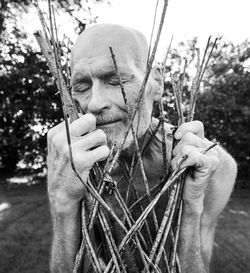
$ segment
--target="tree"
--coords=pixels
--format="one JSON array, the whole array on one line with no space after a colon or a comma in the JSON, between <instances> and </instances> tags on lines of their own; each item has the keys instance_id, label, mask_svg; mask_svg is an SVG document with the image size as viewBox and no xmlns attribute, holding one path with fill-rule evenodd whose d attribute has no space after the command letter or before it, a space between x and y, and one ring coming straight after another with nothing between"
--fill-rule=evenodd
<instances>
[{"instance_id":1,"label":"tree","mask_svg":"<svg viewBox=\"0 0 250 273\"><path fill-rule=\"evenodd\" d=\"M248 144L250 137L250 51L250 42L246 41L240 45L235 45L221 41L213 55L203 83L201 87L201 93L198 98L195 119L203 121L206 129L206 137L212 140L217 141L230 152L237 161L239 170L238 175L238 186L243 187L250 186L247 182L250 177L249 163L250 159L250 147ZM177 71L181 71L181 51L191 62L194 58L194 53L197 41L195 39L187 44L182 43L177 50L172 50L170 57L170 64L166 69L172 73L176 72L173 64L177 64ZM174 106L174 100L171 83L168 78L165 83L164 104L168 119L176 125L176 116ZM184 102L189 99L190 80L190 76L192 69L189 69L185 75L186 79L186 86L184 86Z\"/></svg>"},{"instance_id":2,"label":"tree","mask_svg":"<svg viewBox=\"0 0 250 273\"><path fill-rule=\"evenodd\" d=\"M59 95L54 95L57 91L46 63L40 52L36 51L30 43L25 30L20 23L22 18L23 13L29 11L32 0L21 1L11 0L12 1L1 0L1 9L0 32L1 33L0 44L1 51L0 54L0 124L2 125L0 129L0 147L1 151L0 160L0 165L9 172L15 171L17 167L17 163L25 168L27 172L41 171L45 166L46 158L46 133L48 129L56 124L62 119L61 104ZM75 26L75 30L79 32L84 31L85 25L95 22L97 18L91 12L91 7L95 4L108 1L99 0L87 1L75 0L65 1L53 1L57 8L71 15L73 20L77 19ZM81 11L81 16L76 15Z\"/></svg>"},{"instance_id":3,"label":"tree","mask_svg":"<svg viewBox=\"0 0 250 273\"><path fill-rule=\"evenodd\" d=\"M211 139L216 139L233 155L238 163L239 170L238 177L241 181L241 186L248 186L247 181L250 177L249 163L250 159L250 148L249 144L250 134L250 61L250 42L245 42L238 46L231 45L224 43L215 55L209 73L209 79L204 88L204 92L200 97L198 101L197 117L204 121L207 131L207 136Z\"/></svg>"}]
</instances>

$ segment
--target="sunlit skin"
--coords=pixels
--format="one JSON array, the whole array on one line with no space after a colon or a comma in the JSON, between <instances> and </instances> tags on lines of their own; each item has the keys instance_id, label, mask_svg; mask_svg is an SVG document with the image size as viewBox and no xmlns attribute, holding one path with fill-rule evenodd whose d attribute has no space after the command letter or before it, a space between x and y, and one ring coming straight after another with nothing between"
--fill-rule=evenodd
<instances>
[{"instance_id":1,"label":"sunlit skin","mask_svg":"<svg viewBox=\"0 0 250 273\"><path fill-rule=\"evenodd\" d=\"M79 104L83 112L79 119L73 122L70 126L74 161L77 169L85 181L94 163L104 160L108 157L112 144L120 145L128 123L128 111L134 108L137 96L145 73L148 48L147 43L143 35L137 31L116 25L97 25L88 29L80 35L73 48L71 59L73 97ZM205 138L203 124L197 120L180 126L174 135L179 142L173 152L173 157L170 161L172 139L167 136L170 131L170 124L165 124L167 143L167 161L174 171L182 156L188 155L185 165L194 167L193 176L187 175L185 183L183 198L183 211L182 224L178 249L182 272L208 272L211 258L214 232L216 222L219 215L227 203L234 184L236 173L236 165L231 156L220 147L213 148L205 155L200 153L213 143ZM75 255L80 243L80 203L83 198L88 211L90 197L81 183L74 175L71 169L65 131L64 122L49 130L48 137L48 192L50 201L54 235L52 244L51 267L51 272L72 272ZM157 69L153 68L139 111L140 122L138 126L138 114L132 126L138 127L138 137L141 144L143 138L149 136L156 125L157 121L151 118L153 103L159 101L162 93L163 83L161 75ZM161 135L158 131L143 158L143 161L150 187L157 184L163 175ZM120 159L129 165L133 155L134 147L133 138L130 132ZM128 102L127 106L125 105L109 49L110 45L114 50L119 71L125 90ZM134 177L134 184L140 195L145 192L139 171ZM120 181L124 173L122 168L117 165L112 174L113 178ZM106 200L119 216L122 217L122 212L112 198ZM118 241L122 239L123 234L114 225L114 233ZM82 272L87 272L89 267L89 261L85 256ZM120 183L118 187L121 192L126 191L126 183ZM165 268L161 265L162 272L166 272ZM138 263L139 270L143 269Z\"/></svg>"}]
</instances>

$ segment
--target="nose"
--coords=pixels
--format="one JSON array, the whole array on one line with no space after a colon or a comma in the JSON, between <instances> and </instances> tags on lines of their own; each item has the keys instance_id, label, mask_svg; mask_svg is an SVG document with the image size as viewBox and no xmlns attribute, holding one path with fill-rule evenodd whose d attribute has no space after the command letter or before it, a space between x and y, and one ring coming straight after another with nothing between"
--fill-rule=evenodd
<instances>
[{"instance_id":1,"label":"nose","mask_svg":"<svg viewBox=\"0 0 250 273\"><path fill-rule=\"evenodd\" d=\"M87 112L89 112L95 114L102 112L104 109L108 109L111 108L111 101L107 91L105 87L105 85L101 84L99 80L94 80L92 83L91 93L91 97L87 106Z\"/></svg>"}]
</instances>

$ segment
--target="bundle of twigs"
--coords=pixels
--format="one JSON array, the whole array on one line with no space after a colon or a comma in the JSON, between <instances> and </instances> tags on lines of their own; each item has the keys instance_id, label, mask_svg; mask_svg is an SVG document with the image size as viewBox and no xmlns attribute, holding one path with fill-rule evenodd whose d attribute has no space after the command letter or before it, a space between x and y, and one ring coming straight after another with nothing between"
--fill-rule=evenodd
<instances>
[{"instance_id":1,"label":"bundle of twigs","mask_svg":"<svg viewBox=\"0 0 250 273\"><path fill-rule=\"evenodd\" d=\"M143 97L146 85L150 74L162 29L168 2L165 0L154 45L149 54L145 76L139 91L135 109L128 109L129 117L129 124L124 136L122 144L111 152L106 165L95 164L88 180L84 181L75 167L71 146L71 139L69 131L69 119L71 123L78 118L78 111L69 92L67 74L66 79L61 63L61 51L57 35L57 30L54 10L49 0L49 28L41 11L37 5L38 12L44 31L38 31L34 34L46 59L51 72L55 80L60 93L62 103L71 163L75 175L84 185L93 199L90 215L86 214L84 203L82 207L82 241L75 262L74 272L79 272L83 258L86 252L91 262L93 271L101 273L122 272L131 272L129 268L132 262L130 258L125 258L125 253L128 246L133 250L137 249L144 267L144 272L161 272L159 264L162 259L167 272L181 272L177 251L178 239L180 230L182 210L182 203L181 198L186 168L182 168L185 156L175 171L169 174L167 173L166 136L162 102L160 106L160 115L159 123L153 135L161 127L162 138L163 142L162 149L165 175L157 186L150 189L145 172L142 159L145 151L150 143L150 138L143 148L139 146L133 123ZM192 84L188 114L183 113L182 97L186 68L185 64L182 76L172 76L172 83L175 96L177 113L179 120L178 125L193 119L195 108L195 104L201 81L215 45L215 41L209 54L207 54L210 44L209 38L201 63L198 53L197 72ZM135 154L131 166L124 165L124 174L129 184L125 200L121 195L116 186L116 182L110 176L112 171L118 160L130 130L134 136ZM107 255L105 269L99 255L100 251L95 249L90 237L96 219L104 235L104 240L99 248L106 248ZM103 193L107 188L111 191L124 214L124 219L120 219L103 198ZM138 168L140 170L145 188L145 195L140 198L133 184L133 175ZM168 190L169 196L161 223L156 216L155 207L159 200ZM123 231L125 235L118 246L116 242L109 219L110 216ZM120 78L114 50L110 46L110 52L118 79ZM153 219L153 223L157 234L153 236L150 232L148 220L150 215ZM122 81L118 80L125 104L127 105L127 100ZM134 204L129 205L131 191L137 196L137 200ZM139 209L140 215L136 220L132 214L135 208ZM165 247L167 240L171 245L169 254ZM141 233L143 227L146 232L146 237ZM147 206L142 206L145 200L149 201ZM164 70L167 54L162 65Z\"/></svg>"}]
</instances>

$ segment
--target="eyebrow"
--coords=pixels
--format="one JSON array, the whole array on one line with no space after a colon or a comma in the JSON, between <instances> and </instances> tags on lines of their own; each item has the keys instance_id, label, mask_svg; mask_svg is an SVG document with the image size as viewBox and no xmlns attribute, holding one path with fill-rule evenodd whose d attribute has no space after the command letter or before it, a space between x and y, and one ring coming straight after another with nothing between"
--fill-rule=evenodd
<instances>
[{"instance_id":1,"label":"eyebrow","mask_svg":"<svg viewBox=\"0 0 250 273\"><path fill-rule=\"evenodd\" d=\"M94 73L96 77L102 80L105 80L114 77L121 76L119 77L128 79L133 77L133 73L129 71L125 72L121 71L121 73L119 70L118 74L116 72L114 68L114 67L106 67L107 68L101 67L103 68L99 69ZM72 77L72 84L77 83L83 80L84 80L88 81L90 78L88 73L85 74L83 71L79 71L79 70L75 72ZM119 67L117 68L119 69ZM125 70L125 67L124 68ZM127 71L127 68L126 69Z\"/></svg>"},{"instance_id":2,"label":"eyebrow","mask_svg":"<svg viewBox=\"0 0 250 273\"><path fill-rule=\"evenodd\" d=\"M114 71L106 71L108 72L101 73L98 75L96 76L99 78L103 80L105 80L111 78L116 77L116 78L120 76L122 78L130 78L132 74L128 73L123 73L125 72L119 73L118 74Z\"/></svg>"}]
</instances>

